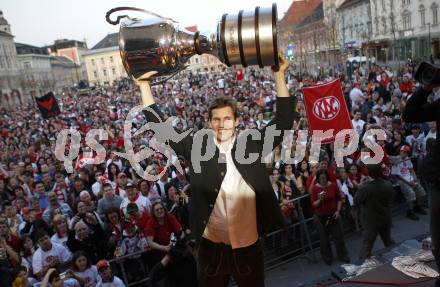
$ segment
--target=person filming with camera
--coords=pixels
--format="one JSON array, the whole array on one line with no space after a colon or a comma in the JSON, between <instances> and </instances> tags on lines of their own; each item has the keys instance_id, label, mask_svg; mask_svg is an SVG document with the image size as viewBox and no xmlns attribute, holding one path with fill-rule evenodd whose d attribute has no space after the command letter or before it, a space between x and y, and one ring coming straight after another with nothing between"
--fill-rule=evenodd
<instances>
[{"instance_id":1,"label":"person filming with camera","mask_svg":"<svg viewBox=\"0 0 440 287\"><path fill-rule=\"evenodd\" d=\"M409 98L403 113L403 120L406 122L418 123L429 122L436 122L437 132L435 143L428 152L426 157L421 162L419 173L428 184L429 193L431 197L431 232L432 242L434 247L433 252L438 268L440 268L440 167L438 164L440 160L440 67L424 62L419 67L415 75L415 79L423 85ZM437 279L435 287L440 287L440 279Z\"/></svg>"}]
</instances>

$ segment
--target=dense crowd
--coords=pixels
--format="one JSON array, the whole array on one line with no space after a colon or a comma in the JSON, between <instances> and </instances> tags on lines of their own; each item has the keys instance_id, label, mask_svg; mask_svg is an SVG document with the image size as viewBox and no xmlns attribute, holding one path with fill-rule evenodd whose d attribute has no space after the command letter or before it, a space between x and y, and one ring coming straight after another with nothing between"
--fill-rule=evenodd
<instances>
[{"instance_id":1,"label":"dense crowd","mask_svg":"<svg viewBox=\"0 0 440 287\"><path fill-rule=\"evenodd\" d=\"M139 177L127 161L115 155L115 151L124 151L124 140L131 135L124 134L124 117L132 107L139 104L139 91L130 81L124 80L89 95L71 95L58 99L62 114L49 119L43 119L33 103L13 110L2 110L0 116L0 282L6 286L96 286L125 286L119 277L113 274L108 260L135 253L126 263L130 279L135 280L140 260L153 271L168 256L175 243L175 238L192 238L189 223L189 206L191 202L191 183L188 177L189 165L185 160L179 159L185 173L181 173L173 166L166 167L167 158L160 153L141 161L141 166L152 174L165 173L157 182L150 182ZM300 88L340 77L353 128L361 135L371 128L384 129L388 140L379 142L385 153L382 163L385 178L393 183L407 201L407 218L418 220L418 214L424 214L426 187L417 175L417 163L427 152L436 134L435 122L412 126L402 121L401 115L406 102L416 88L411 67L396 71L388 67L373 66L369 69L362 65L349 77L343 74L313 76L305 74L299 75L292 71L287 76L289 92L298 99L294 129L309 129ZM275 90L271 74L265 70L247 69L242 80L233 71L227 69L220 72L199 73L183 72L167 82L153 87L157 103L166 117L175 116L172 124L179 133L191 128L195 131L208 127L208 102L216 96L226 96L236 100L240 120L239 130L264 127L274 114ZM311 198L299 201L306 217L333 212L341 205L345 218L349 218L357 230L361 228L354 198L358 189L368 178L359 154L369 149L361 144L354 154L344 159L345 168L337 168L333 157L332 144L322 146L319 162L309 162L307 152L304 160L295 164L285 164L281 159L280 148L275 149L267 166L274 190L288 224L298 221L298 206L290 200L309 193ZM75 163L74 173L67 173L62 162L56 159L54 152L58 131L71 128L79 130L83 141L80 156ZM104 163L97 165L88 164L84 154L90 152L84 143L86 134L91 129L105 129L109 135L108 140L100 142L108 152ZM337 245L338 257L344 261L348 260L342 231L335 227L330 230ZM154 134L150 130L140 136L132 137L135 152L147 147ZM135 120L132 132L144 124L145 118L140 114ZM323 189L328 194L323 204L315 205ZM331 262L331 255L321 250L324 260Z\"/></svg>"}]
</instances>

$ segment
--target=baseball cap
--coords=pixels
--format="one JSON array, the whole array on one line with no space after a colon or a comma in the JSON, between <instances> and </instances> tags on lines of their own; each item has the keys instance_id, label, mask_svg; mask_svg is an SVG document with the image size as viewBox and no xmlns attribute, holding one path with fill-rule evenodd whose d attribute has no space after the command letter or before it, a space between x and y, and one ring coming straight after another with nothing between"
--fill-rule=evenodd
<instances>
[{"instance_id":1,"label":"baseball cap","mask_svg":"<svg viewBox=\"0 0 440 287\"><path fill-rule=\"evenodd\" d=\"M99 271L102 268L106 267L110 267L110 265L108 261L104 259L103 259L99 261L98 261L96 265L96 267Z\"/></svg>"},{"instance_id":2,"label":"baseball cap","mask_svg":"<svg viewBox=\"0 0 440 287\"><path fill-rule=\"evenodd\" d=\"M126 185L126 188L134 188L135 186L132 182L128 182Z\"/></svg>"},{"instance_id":3,"label":"baseball cap","mask_svg":"<svg viewBox=\"0 0 440 287\"><path fill-rule=\"evenodd\" d=\"M405 152L410 153L411 149L408 145L403 145L400 150L400 152Z\"/></svg>"}]
</instances>

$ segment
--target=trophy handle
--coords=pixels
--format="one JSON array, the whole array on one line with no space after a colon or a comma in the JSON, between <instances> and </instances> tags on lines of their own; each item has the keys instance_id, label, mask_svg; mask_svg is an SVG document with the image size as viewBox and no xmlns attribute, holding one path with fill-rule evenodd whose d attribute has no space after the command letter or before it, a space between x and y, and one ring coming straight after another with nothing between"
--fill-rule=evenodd
<instances>
[{"instance_id":1,"label":"trophy handle","mask_svg":"<svg viewBox=\"0 0 440 287\"><path fill-rule=\"evenodd\" d=\"M127 15L123 15L117 16L116 20L111 20L110 17L114 12L123 11L137 11L152 15L156 17L161 19L170 21L174 23L178 23L178 22L170 18L164 17L153 12L144 9L133 7L129 7L124 6L120 7L116 7L112 9L111 9L107 12L105 17L107 22L110 24L115 25L119 24L121 19L125 18L129 18L132 19Z\"/></svg>"}]
</instances>

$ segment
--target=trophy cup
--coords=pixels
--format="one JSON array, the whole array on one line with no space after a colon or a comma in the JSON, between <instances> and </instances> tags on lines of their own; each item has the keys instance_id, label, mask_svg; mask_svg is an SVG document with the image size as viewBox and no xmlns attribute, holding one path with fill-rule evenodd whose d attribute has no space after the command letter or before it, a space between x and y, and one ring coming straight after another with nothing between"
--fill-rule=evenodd
<instances>
[{"instance_id":1,"label":"trophy cup","mask_svg":"<svg viewBox=\"0 0 440 287\"><path fill-rule=\"evenodd\" d=\"M109 10L106 15L107 22L114 25L120 24L119 41L120 52L123 64L129 76L137 78L150 71L158 71L153 77L171 77L178 72L184 69L188 59L194 55L207 53L215 56L222 62L228 66L237 65L248 66L257 65L262 68L266 66L272 66L276 71L279 67L277 33L277 7L274 3L272 7L264 8L256 7L254 11L241 11L236 15L223 14L217 26L217 33L208 37L197 32L193 33L179 27L176 21L139 8L125 7L119 7ZM138 11L151 14L155 18L146 20L130 17L126 15L118 16L115 21L110 20L111 13L125 10Z\"/></svg>"}]
</instances>

